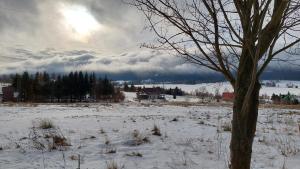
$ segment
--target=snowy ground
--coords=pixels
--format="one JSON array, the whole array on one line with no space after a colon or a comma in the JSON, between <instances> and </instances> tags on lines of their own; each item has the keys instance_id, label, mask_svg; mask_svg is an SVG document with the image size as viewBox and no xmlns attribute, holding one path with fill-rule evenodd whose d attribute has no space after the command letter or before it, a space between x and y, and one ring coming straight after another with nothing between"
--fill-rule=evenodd
<instances>
[{"instance_id":1,"label":"snowy ground","mask_svg":"<svg viewBox=\"0 0 300 169\"><path fill-rule=\"evenodd\" d=\"M75 169L78 164L78 153L81 157L81 169L106 169L107 163L116 162L120 168L124 165L124 169L226 169L229 156L229 147L230 131L227 131L230 126L231 108L215 106L198 106L186 107L166 105L142 104L131 102L120 104L58 105L19 106L1 105L0 110L0 169L23 169L28 168L33 169L50 168L57 169L62 168ZM300 164L300 133L299 129L300 119L300 110L262 109L259 116L258 129L255 139L252 165L254 169L282 169L284 164L287 169L298 169ZM59 148L65 151L54 150L48 151L46 142L44 150L38 147L32 136L33 128L42 119L51 119L56 129L34 129L40 136L36 140L44 140L44 133L54 130L67 138L71 146ZM162 136L151 135L154 124L160 128Z\"/></svg>"}]
</instances>

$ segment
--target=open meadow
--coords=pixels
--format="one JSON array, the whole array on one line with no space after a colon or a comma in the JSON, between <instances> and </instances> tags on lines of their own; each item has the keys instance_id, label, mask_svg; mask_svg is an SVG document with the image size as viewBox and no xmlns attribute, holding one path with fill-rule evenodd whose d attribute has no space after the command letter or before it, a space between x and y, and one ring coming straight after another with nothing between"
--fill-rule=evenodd
<instances>
[{"instance_id":1,"label":"open meadow","mask_svg":"<svg viewBox=\"0 0 300 169\"><path fill-rule=\"evenodd\" d=\"M230 157L229 148L232 109L229 107L201 105L195 106L185 106L154 103L140 103L127 101L123 103L109 104L61 104L57 105L49 104L42 104L38 105L32 104L2 104L0 108L0 169L23 169L27 168L36 169L74 169L79 167L83 169L107 169L114 167L128 169L221 169L228 168L228 161ZM298 169L300 164L300 110L295 110L272 108L260 108L259 116L254 143L252 165L253 169Z\"/></svg>"}]
</instances>

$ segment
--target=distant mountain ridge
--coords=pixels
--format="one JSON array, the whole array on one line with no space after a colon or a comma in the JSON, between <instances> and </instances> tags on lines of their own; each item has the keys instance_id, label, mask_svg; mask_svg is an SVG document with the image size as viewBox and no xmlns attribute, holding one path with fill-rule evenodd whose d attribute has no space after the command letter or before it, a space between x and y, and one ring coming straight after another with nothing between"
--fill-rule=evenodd
<instances>
[{"instance_id":1,"label":"distant mountain ridge","mask_svg":"<svg viewBox=\"0 0 300 169\"><path fill-rule=\"evenodd\" d=\"M151 81L155 83L163 82L178 83L188 83L192 84L194 83L213 82L226 81L226 80L221 74L213 72L193 73L164 73L152 72L148 73L140 74L133 72L125 72L121 73L107 73L108 77L109 77L114 80L121 80L139 82L145 81L143 82ZM261 78L261 80L291 80L300 81L300 70L282 69L269 69L268 71L264 72L264 73ZM101 73L97 73L102 76L105 74Z\"/></svg>"},{"instance_id":2,"label":"distant mountain ridge","mask_svg":"<svg viewBox=\"0 0 300 169\"><path fill-rule=\"evenodd\" d=\"M109 79L116 81L132 81L135 83L173 83L188 83L186 84L205 83L227 81L221 74L214 72L203 71L203 73L186 73L170 72L166 73L166 72L162 73L157 71L158 72L148 72L144 73L129 71L124 72L115 73L105 72L95 72L97 77L104 77L106 74ZM269 69L262 75L261 80L291 80L300 81L300 70L288 69ZM8 82L9 75L2 75L0 78L0 82ZM59 74L66 74L64 73L56 73ZM21 71L17 73L22 73Z\"/></svg>"}]
</instances>

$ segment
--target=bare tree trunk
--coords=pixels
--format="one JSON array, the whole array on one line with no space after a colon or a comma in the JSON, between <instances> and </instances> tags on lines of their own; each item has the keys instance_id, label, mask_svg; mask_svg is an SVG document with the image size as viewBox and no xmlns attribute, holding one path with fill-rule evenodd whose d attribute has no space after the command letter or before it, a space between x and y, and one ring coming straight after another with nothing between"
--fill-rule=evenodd
<instances>
[{"instance_id":1,"label":"bare tree trunk","mask_svg":"<svg viewBox=\"0 0 300 169\"><path fill-rule=\"evenodd\" d=\"M245 96L252 80L251 72L253 63L250 59L246 59L245 63L239 71L237 76L239 80L236 81L235 88L235 98L233 108L232 132L230 148L231 152L231 169L250 169L253 139L254 139L258 114L260 84L257 78L255 86L251 94L251 96L247 101ZM243 111L242 109L243 101L247 103L249 107Z\"/></svg>"}]
</instances>

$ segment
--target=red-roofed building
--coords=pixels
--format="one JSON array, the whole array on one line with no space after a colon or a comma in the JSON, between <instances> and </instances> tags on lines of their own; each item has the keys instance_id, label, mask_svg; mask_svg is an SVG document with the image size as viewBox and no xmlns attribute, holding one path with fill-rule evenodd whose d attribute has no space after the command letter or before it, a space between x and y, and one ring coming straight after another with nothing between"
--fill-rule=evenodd
<instances>
[{"instance_id":1,"label":"red-roofed building","mask_svg":"<svg viewBox=\"0 0 300 169\"><path fill-rule=\"evenodd\" d=\"M233 92L224 92L222 95L222 100L225 101L233 101L235 96Z\"/></svg>"}]
</instances>

